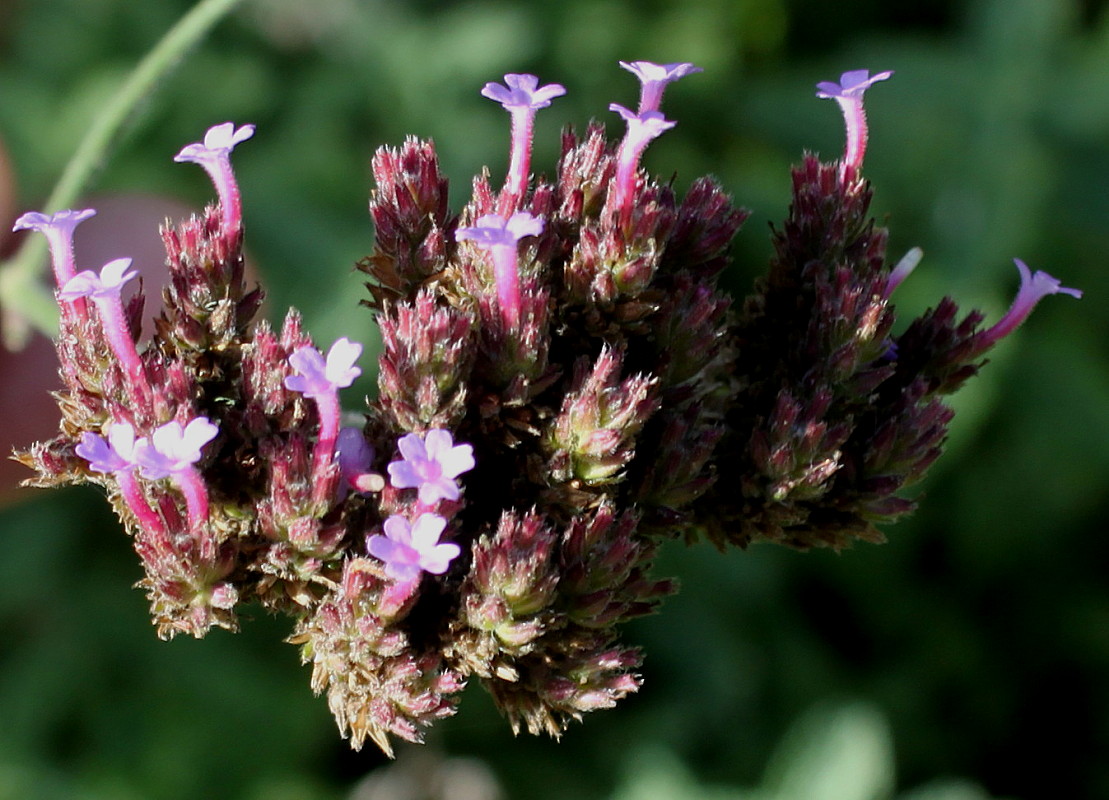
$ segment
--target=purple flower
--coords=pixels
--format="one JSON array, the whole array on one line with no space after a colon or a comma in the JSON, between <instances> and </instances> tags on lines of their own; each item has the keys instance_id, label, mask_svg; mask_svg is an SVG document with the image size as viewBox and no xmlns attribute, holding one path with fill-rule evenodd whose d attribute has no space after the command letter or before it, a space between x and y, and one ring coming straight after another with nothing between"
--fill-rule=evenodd
<instances>
[{"instance_id":1,"label":"purple flower","mask_svg":"<svg viewBox=\"0 0 1109 800\"><path fill-rule=\"evenodd\" d=\"M24 230L34 230L44 234L47 238L51 250L53 267L58 287L63 286L75 273L72 240L74 230L79 223L95 215L95 210L90 209L82 210L61 210L49 216L40 212L28 212L19 217L13 225L13 231Z\"/></svg>"},{"instance_id":2,"label":"purple flower","mask_svg":"<svg viewBox=\"0 0 1109 800\"><path fill-rule=\"evenodd\" d=\"M846 128L846 142L843 163L844 170L849 167L857 171L861 166L865 153L868 137L867 123L863 103L863 96L866 90L876 82L888 79L894 72L886 71L870 76L868 69L844 72L840 79L840 83L824 82L817 84L817 97L823 99L835 99L840 106L844 116Z\"/></svg>"},{"instance_id":3,"label":"purple flower","mask_svg":"<svg viewBox=\"0 0 1109 800\"><path fill-rule=\"evenodd\" d=\"M411 525L404 516L392 515L383 523L384 535L376 534L367 539L367 551L373 556L385 562L385 571L388 576L398 581L409 581L418 578L422 570L434 574L443 574L449 568L450 562L461 553L460 546L454 543L438 543L446 525L446 519L435 514L425 513L419 515Z\"/></svg>"},{"instance_id":4,"label":"purple flower","mask_svg":"<svg viewBox=\"0 0 1109 800\"><path fill-rule=\"evenodd\" d=\"M341 476L340 497L345 497L350 488L357 492L371 491L375 484L382 485L380 477L370 472L375 456L374 448L366 440L361 429L353 427L344 427L339 432L336 439L336 455L340 468Z\"/></svg>"},{"instance_id":5,"label":"purple flower","mask_svg":"<svg viewBox=\"0 0 1109 800\"><path fill-rule=\"evenodd\" d=\"M304 346L293 352L288 358L288 363L296 374L285 377L284 385L288 390L300 392L313 400L333 395L338 389L348 387L361 373L361 369L354 366L362 351L362 345L351 341L344 337L335 341L331 347L325 360L321 353L312 346Z\"/></svg>"},{"instance_id":6,"label":"purple flower","mask_svg":"<svg viewBox=\"0 0 1109 800\"><path fill-rule=\"evenodd\" d=\"M664 132L675 126L675 122L666 120L662 113L656 110L647 110L640 113L636 113L619 104L613 103L609 107L611 111L618 113L627 123L626 134L618 149L616 173L609 201L612 209L617 212L623 224L630 220L639 161L647 145Z\"/></svg>"},{"instance_id":7,"label":"purple flower","mask_svg":"<svg viewBox=\"0 0 1109 800\"><path fill-rule=\"evenodd\" d=\"M441 499L457 500L461 493L455 478L462 473L471 470L475 465L472 446L468 444L454 445L451 433L443 429L431 429L423 439L418 434L407 434L397 441L403 460L391 462L388 466L391 483L396 488L418 488L419 502L429 506Z\"/></svg>"},{"instance_id":8,"label":"purple flower","mask_svg":"<svg viewBox=\"0 0 1109 800\"><path fill-rule=\"evenodd\" d=\"M481 91L482 95L499 103L510 111L516 108L535 110L549 106L552 99L566 93L565 87L558 84L548 84L539 88L537 76L529 74L505 74L504 85L494 82L488 82Z\"/></svg>"},{"instance_id":9,"label":"purple flower","mask_svg":"<svg viewBox=\"0 0 1109 800\"><path fill-rule=\"evenodd\" d=\"M250 123L236 129L234 123L227 122L209 128L202 143L193 143L185 146L174 158L175 163L191 162L199 164L207 169L209 164L215 164L228 158L234 147L252 137L256 127Z\"/></svg>"},{"instance_id":10,"label":"purple flower","mask_svg":"<svg viewBox=\"0 0 1109 800\"><path fill-rule=\"evenodd\" d=\"M472 240L477 246L490 251L492 258L499 305L507 328L515 329L519 321L520 309L520 299L517 244L520 238L539 235L545 229L543 220L527 212L516 212L507 219L497 214L487 214L479 218L474 226L458 228L455 235L457 241Z\"/></svg>"},{"instance_id":11,"label":"purple flower","mask_svg":"<svg viewBox=\"0 0 1109 800\"><path fill-rule=\"evenodd\" d=\"M192 471L192 467L201 457L201 448L218 434L218 426L204 417L196 417L185 426L174 420L157 428L150 437L138 440L135 444L135 460L144 478L156 480L169 476L179 476Z\"/></svg>"},{"instance_id":12,"label":"purple flower","mask_svg":"<svg viewBox=\"0 0 1109 800\"><path fill-rule=\"evenodd\" d=\"M236 145L250 138L254 133L255 127L249 124L236 128L231 121L210 128L206 133L203 142L186 145L173 159L177 162L193 162L202 166L209 175L217 191L222 209L224 230L229 232L238 230L241 225L241 199L237 182L230 164L230 154Z\"/></svg>"},{"instance_id":13,"label":"purple flower","mask_svg":"<svg viewBox=\"0 0 1109 800\"><path fill-rule=\"evenodd\" d=\"M135 466L135 436L133 427L128 423L114 423L109 427L107 440L97 434L87 431L82 434L81 442L76 446L75 451L78 456L88 461L91 469L96 472L107 473L114 473L131 469Z\"/></svg>"},{"instance_id":14,"label":"purple flower","mask_svg":"<svg viewBox=\"0 0 1109 800\"><path fill-rule=\"evenodd\" d=\"M839 83L831 82L821 82L817 84L817 97L823 99L842 99L861 98L866 89L870 88L876 82L888 79L893 75L893 71L886 71L870 76L869 70L855 70L842 73Z\"/></svg>"},{"instance_id":15,"label":"purple flower","mask_svg":"<svg viewBox=\"0 0 1109 800\"><path fill-rule=\"evenodd\" d=\"M664 90L668 84L690 74L704 71L688 62L661 64L645 61L626 62L620 61L620 66L632 73L642 82L639 109L640 114L646 111L659 111Z\"/></svg>"},{"instance_id":16,"label":"purple flower","mask_svg":"<svg viewBox=\"0 0 1109 800\"><path fill-rule=\"evenodd\" d=\"M1039 301L1049 295L1059 293L1067 294L1080 299L1083 293L1077 289L1063 287L1060 281L1043 271L1032 272L1021 259L1013 259L1021 276L1021 286L1008 312L991 328L981 334L982 339L980 348L984 350L1006 336L1025 321Z\"/></svg>"},{"instance_id":17,"label":"purple flower","mask_svg":"<svg viewBox=\"0 0 1109 800\"><path fill-rule=\"evenodd\" d=\"M138 274L137 270L129 270L133 260L129 258L117 258L105 264L98 275L91 270L81 271L68 280L59 292L59 297L64 300L71 301L84 297L93 299L110 298L119 298L123 286Z\"/></svg>"}]
</instances>

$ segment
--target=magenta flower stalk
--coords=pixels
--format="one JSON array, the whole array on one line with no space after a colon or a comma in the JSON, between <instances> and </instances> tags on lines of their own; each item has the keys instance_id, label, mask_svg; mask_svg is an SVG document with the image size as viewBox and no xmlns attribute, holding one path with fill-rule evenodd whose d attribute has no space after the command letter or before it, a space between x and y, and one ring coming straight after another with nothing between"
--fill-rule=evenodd
<instances>
[{"instance_id":1,"label":"magenta flower stalk","mask_svg":"<svg viewBox=\"0 0 1109 800\"><path fill-rule=\"evenodd\" d=\"M173 159L177 162L193 162L203 167L209 175L219 196L225 233L229 234L241 228L241 197L237 182L230 163L230 155L235 146L254 135L255 126L249 124L236 128L231 121L209 128L202 143L193 143L185 146Z\"/></svg>"},{"instance_id":2,"label":"magenta flower stalk","mask_svg":"<svg viewBox=\"0 0 1109 800\"><path fill-rule=\"evenodd\" d=\"M326 360L319 351L310 346L301 347L288 357L288 362L295 374L285 377L284 385L287 389L302 393L316 403L319 419L319 432L313 455L313 473L317 478L316 485L321 493L326 483L321 477L334 460L336 442L339 432L341 412L337 389L348 387L361 373L361 369L353 365L362 353L362 346L343 337L337 340L329 350Z\"/></svg>"},{"instance_id":3,"label":"magenta flower stalk","mask_svg":"<svg viewBox=\"0 0 1109 800\"><path fill-rule=\"evenodd\" d=\"M431 429L422 438L417 434L406 434L397 441L402 459L388 464L391 485L396 488L417 488L419 502L429 507L442 499L459 500L460 490L456 479L459 475L474 468L475 464L472 445L466 444L454 444L452 434L445 429Z\"/></svg>"},{"instance_id":4,"label":"magenta flower stalk","mask_svg":"<svg viewBox=\"0 0 1109 800\"><path fill-rule=\"evenodd\" d=\"M558 84L549 84L539 88L537 76L528 74L505 74L503 84L488 82L481 91L482 95L499 103L512 115L510 164L498 206L500 213L506 215L515 211L526 192L529 175L535 116L538 109L548 107L552 99L566 93L565 87Z\"/></svg>"},{"instance_id":5,"label":"magenta flower stalk","mask_svg":"<svg viewBox=\"0 0 1109 800\"><path fill-rule=\"evenodd\" d=\"M53 270L58 288L62 288L76 273L73 245L73 234L76 227L81 222L95 215L95 209L62 210L48 216L40 212L27 212L17 219L13 227L13 231L26 229L38 231L46 236L51 253ZM87 302L82 298L78 298L71 306L62 305L63 317L70 317L75 310L78 319L87 316Z\"/></svg>"},{"instance_id":6,"label":"magenta flower stalk","mask_svg":"<svg viewBox=\"0 0 1109 800\"><path fill-rule=\"evenodd\" d=\"M404 516L394 515L386 519L383 525L384 535L376 534L367 539L367 552L384 562L386 574L395 580L404 582L415 581L424 571L438 575L446 572L452 560L460 554L461 548L455 543L440 543L439 540L446 526L446 519L436 514L425 513L419 515L412 524Z\"/></svg>"},{"instance_id":7,"label":"magenta flower stalk","mask_svg":"<svg viewBox=\"0 0 1109 800\"><path fill-rule=\"evenodd\" d=\"M169 476L185 498L190 527L196 531L208 520L208 494L202 477L194 465L202 456L201 449L219 433L218 426L205 417L201 416L191 420L183 427L180 422L172 421L157 428L148 439L144 437L134 444L134 459L143 477L149 480L159 480Z\"/></svg>"},{"instance_id":8,"label":"magenta flower stalk","mask_svg":"<svg viewBox=\"0 0 1109 800\"><path fill-rule=\"evenodd\" d=\"M92 432L83 432L81 441L75 448L76 455L88 461L91 471L109 474L114 474L119 484L121 494L126 504L138 520L141 527L164 540L166 535L166 529L161 518L148 503L134 473L137 463L135 459L136 441L133 427L128 423L114 423L109 427L107 440Z\"/></svg>"},{"instance_id":9,"label":"magenta flower stalk","mask_svg":"<svg viewBox=\"0 0 1109 800\"><path fill-rule=\"evenodd\" d=\"M537 236L545 229L543 220L527 212L517 212L506 218L498 214L490 214L480 217L473 226L458 228L455 235L457 241L471 240L479 247L489 251L493 262L498 301L506 327L510 330L518 328L520 313L520 296L518 266L518 240L528 236Z\"/></svg>"},{"instance_id":10,"label":"magenta flower stalk","mask_svg":"<svg viewBox=\"0 0 1109 800\"><path fill-rule=\"evenodd\" d=\"M1009 334L1025 321L1040 300L1049 295L1060 293L1069 295L1076 298L1082 298L1082 290L1063 287L1060 281L1043 271L1032 272L1021 259L1013 259L1021 276L1021 284L1017 294L1009 310L994 326L978 335L977 348L981 353Z\"/></svg>"},{"instance_id":11,"label":"magenta flower stalk","mask_svg":"<svg viewBox=\"0 0 1109 800\"><path fill-rule=\"evenodd\" d=\"M632 73L641 81L641 93L638 114L650 111L660 111L662 96L667 85L687 75L704 71L688 62L661 64L646 61L620 62L620 66Z\"/></svg>"},{"instance_id":12,"label":"magenta flower stalk","mask_svg":"<svg viewBox=\"0 0 1109 800\"><path fill-rule=\"evenodd\" d=\"M651 141L676 125L673 121L666 120L661 112L656 110L648 110L641 113L635 113L621 105L614 103L609 106L610 110L619 114L627 122L627 130L617 152L617 164L615 180L609 201L611 209L618 213L618 217L622 223L626 223L630 218L639 163L642 154Z\"/></svg>"},{"instance_id":13,"label":"magenta flower stalk","mask_svg":"<svg viewBox=\"0 0 1109 800\"><path fill-rule=\"evenodd\" d=\"M866 90L875 83L892 77L893 71L886 71L870 76L868 69L844 72L839 83L831 82L818 82L816 97L823 99L834 99L840 106L845 119L846 129L846 140L842 174L845 175L848 167L857 172L861 167L867 144L868 135L866 117L863 102L863 96Z\"/></svg>"},{"instance_id":14,"label":"magenta flower stalk","mask_svg":"<svg viewBox=\"0 0 1109 800\"><path fill-rule=\"evenodd\" d=\"M144 409L149 406L151 393L143 365L125 318L121 295L123 286L139 273L130 269L132 258L118 258L105 264L98 275L89 269L76 274L67 281L58 293L60 299L67 302L75 302L82 298L90 298L96 305L104 332L111 349L123 367L131 388L138 396L138 400Z\"/></svg>"}]
</instances>

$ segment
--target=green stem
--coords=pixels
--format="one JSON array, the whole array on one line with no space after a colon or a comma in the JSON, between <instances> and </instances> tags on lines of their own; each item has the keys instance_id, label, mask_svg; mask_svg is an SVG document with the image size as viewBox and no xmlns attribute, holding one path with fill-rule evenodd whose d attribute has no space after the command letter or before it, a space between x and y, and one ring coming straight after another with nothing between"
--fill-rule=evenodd
<instances>
[{"instance_id":1,"label":"green stem","mask_svg":"<svg viewBox=\"0 0 1109 800\"><path fill-rule=\"evenodd\" d=\"M85 190L93 173L106 159L119 138L121 129L136 107L181 60L187 51L197 44L219 20L233 9L242 0L200 0L154 47L134 69L120 89L93 121L42 210L47 215L72 205ZM52 336L57 332L57 309L52 294L37 279L44 266L47 247L43 236L28 236L11 260L0 266L0 308L3 312L1 323L4 343L9 349L19 349L26 341L32 327Z\"/></svg>"}]
</instances>

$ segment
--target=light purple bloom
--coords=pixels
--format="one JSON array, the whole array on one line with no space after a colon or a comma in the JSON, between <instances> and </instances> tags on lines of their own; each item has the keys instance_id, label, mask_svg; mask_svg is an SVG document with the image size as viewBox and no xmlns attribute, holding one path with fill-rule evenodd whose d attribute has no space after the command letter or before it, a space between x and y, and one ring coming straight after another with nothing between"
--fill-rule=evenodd
<instances>
[{"instance_id":1,"label":"light purple bloom","mask_svg":"<svg viewBox=\"0 0 1109 800\"><path fill-rule=\"evenodd\" d=\"M620 104L612 103L609 107L611 111L618 113L627 123L626 134L618 149L616 173L610 197L611 208L618 212L622 224L631 219L631 210L635 191L636 177L641 156L649 142L677 124L666 119L660 111L649 110L639 113L633 112Z\"/></svg>"},{"instance_id":2,"label":"light purple bloom","mask_svg":"<svg viewBox=\"0 0 1109 800\"><path fill-rule=\"evenodd\" d=\"M181 476L192 471L192 467L201 457L201 448L218 435L218 426L205 417L196 417L185 426L174 420L157 428L150 437L138 440L135 444L135 460L144 478L156 480L169 476Z\"/></svg>"},{"instance_id":3,"label":"light purple bloom","mask_svg":"<svg viewBox=\"0 0 1109 800\"><path fill-rule=\"evenodd\" d=\"M455 543L438 543L446 525L446 519L435 514L425 513L419 515L413 524L400 515L392 515L383 523L384 535L376 534L367 539L367 551L373 556L385 562L385 571L388 576L398 581L409 581L418 578L422 570L434 574L443 574L449 568L450 562L460 554L461 548Z\"/></svg>"},{"instance_id":4,"label":"light purple bloom","mask_svg":"<svg viewBox=\"0 0 1109 800\"><path fill-rule=\"evenodd\" d=\"M59 211L49 216L40 212L27 212L20 216L13 225L13 231L24 230L35 230L45 235L49 244L56 281L59 288L75 275L75 271L72 241L74 230L79 223L95 215L95 209L71 210Z\"/></svg>"},{"instance_id":5,"label":"light purple bloom","mask_svg":"<svg viewBox=\"0 0 1109 800\"><path fill-rule=\"evenodd\" d=\"M818 83L816 97L823 99L835 99L840 106L845 119L846 131L846 142L843 163L844 170L848 167L858 170L861 166L867 145L868 133L863 97L866 90L876 82L888 79L894 72L886 71L870 76L868 69L843 72L839 83L829 82Z\"/></svg>"},{"instance_id":6,"label":"light purple bloom","mask_svg":"<svg viewBox=\"0 0 1109 800\"><path fill-rule=\"evenodd\" d=\"M339 432L336 439L336 457L340 467L341 477L340 496L344 497L350 488L358 492L367 491L372 480L369 471L375 456L374 448L366 440L361 429L353 427L344 427ZM379 475L376 482L380 482Z\"/></svg>"},{"instance_id":7,"label":"light purple bloom","mask_svg":"<svg viewBox=\"0 0 1109 800\"><path fill-rule=\"evenodd\" d=\"M135 466L135 435L133 427L128 423L114 423L109 427L107 439L88 431L84 432L80 443L76 446L75 451L78 456L88 461L91 469L96 472L107 473L114 473L131 469Z\"/></svg>"},{"instance_id":8,"label":"light purple bloom","mask_svg":"<svg viewBox=\"0 0 1109 800\"><path fill-rule=\"evenodd\" d=\"M332 395L340 388L348 387L361 373L361 369L353 365L362 353L362 345L351 341L344 337L335 341L329 350L325 361L321 353L312 346L304 346L293 352L288 358L288 363L296 374L285 377L284 386L290 390L303 393L307 397L315 399Z\"/></svg>"},{"instance_id":9,"label":"light purple bloom","mask_svg":"<svg viewBox=\"0 0 1109 800\"><path fill-rule=\"evenodd\" d=\"M521 238L540 235L544 228L544 220L522 211L513 214L507 219L498 214L487 214L479 218L474 225L457 229L455 235L457 241L471 240L479 247L489 250L492 256L498 300L506 326L513 330L519 322L520 302L517 243Z\"/></svg>"},{"instance_id":10,"label":"light purple bloom","mask_svg":"<svg viewBox=\"0 0 1109 800\"><path fill-rule=\"evenodd\" d=\"M482 95L499 103L511 112L515 107L535 110L549 106L552 99L566 94L565 88L559 84L548 84L539 88L537 76L529 74L505 74L504 85L494 82L488 82L481 91Z\"/></svg>"},{"instance_id":11,"label":"light purple bloom","mask_svg":"<svg viewBox=\"0 0 1109 800\"><path fill-rule=\"evenodd\" d=\"M241 225L241 199L237 182L230 164L230 155L235 146L254 135L255 126L249 124L236 128L231 121L210 128L206 133L203 142L186 145L173 159L177 162L193 162L202 166L209 175L217 191L222 209L224 229L228 231L236 231Z\"/></svg>"},{"instance_id":12,"label":"light purple bloom","mask_svg":"<svg viewBox=\"0 0 1109 800\"><path fill-rule=\"evenodd\" d=\"M632 73L642 82L639 109L640 114L646 111L659 111L665 87L670 83L688 75L704 71L688 62L661 64L645 61L619 62L620 66Z\"/></svg>"},{"instance_id":13,"label":"light purple bloom","mask_svg":"<svg viewBox=\"0 0 1109 800\"><path fill-rule=\"evenodd\" d=\"M1060 281L1043 271L1032 272L1021 259L1013 259L1021 276L1021 286L1008 312L992 327L981 334L983 349L992 345L1009 334L1025 321L1040 300L1049 295L1059 293L1067 294L1076 298L1082 298L1082 290L1063 287Z\"/></svg>"},{"instance_id":14,"label":"light purple bloom","mask_svg":"<svg viewBox=\"0 0 1109 800\"><path fill-rule=\"evenodd\" d=\"M397 441L403 459L391 462L388 466L391 483L396 488L418 488L419 502L429 506L441 499L456 500L460 497L460 489L455 479L462 473L471 470L475 465L472 446L468 444L454 445L451 433L443 429L431 429L423 439L418 434L407 434Z\"/></svg>"},{"instance_id":15,"label":"light purple bloom","mask_svg":"<svg viewBox=\"0 0 1109 800\"><path fill-rule=\"evenodd\" d=\"M118 258L106 263L98 275L91 270L81 271L68 280L59 292L59 298L70 301L83 297L94 299L109 298L119 298L123 286L138 274L138 270L131 270L132 258Z\"/></svg>"}]
</instances>

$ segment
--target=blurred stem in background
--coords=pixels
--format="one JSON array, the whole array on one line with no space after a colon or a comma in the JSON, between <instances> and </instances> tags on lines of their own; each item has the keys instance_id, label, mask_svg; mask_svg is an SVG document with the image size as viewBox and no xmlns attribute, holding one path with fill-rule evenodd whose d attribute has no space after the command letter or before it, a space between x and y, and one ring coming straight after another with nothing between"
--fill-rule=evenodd
<instances>
[{"instance_id":1,"label":"blurred stem in background","mask_svg":"<svg viewBox=\"0 0 1109 800\"><path fill-rule=\"evenodd\" d=\"M200 0L156 45L139 63L114 96L103 108L88 129L42 209L47 214L72 206L87 189L93 174L105 162L137 108L169 73L183 61L187 52L199 44L214 25L242 0ZM32 328L51 336L57 332L57 306L52 294L39 280L45 260L46 244L44 237L28 236L11 260L0 266L0 305L4 346L16 350L24 345Z\"/></svg>"}]
</instances>

